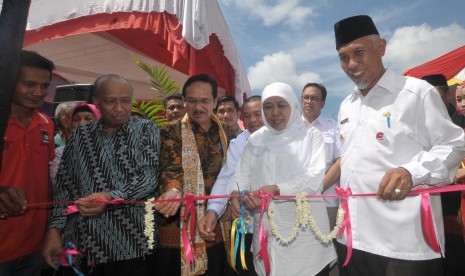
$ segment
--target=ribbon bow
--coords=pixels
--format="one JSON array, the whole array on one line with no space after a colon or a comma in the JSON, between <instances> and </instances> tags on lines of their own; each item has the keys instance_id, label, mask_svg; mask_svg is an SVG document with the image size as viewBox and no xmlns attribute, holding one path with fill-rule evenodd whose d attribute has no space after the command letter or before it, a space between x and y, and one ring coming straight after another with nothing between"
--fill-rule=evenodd
<instances>
[{"instance_id":1,"label":"ribbon bow","mask_svg":"<svg viewBox=\"0 0 465 276\"><path fill-rule=\"evenodd\" d=\"M64 249L58 256L57 269L62 266L65 267L71 267L76 274L76 275L80 276L84 276L84 275L75 265L76 257L82 255L83 255L80 251L79 252L73 242L67 242L64 247Z\"/></svg>"},{"instance_id":2,"label":"ribbon bow","mask_svg":"<svg viewBox=\"0 0 465 276\"><path fill-rule=\"evenodd\" d=\"M430 193L421 193L421 212L422 230L425 240L430 247L436 252L441 252L439 244L436 237L436 232L435 232L433 219L431 211L430 200ZM418 190L420 193L423 189L419 186Z\"/></svg>"},{"instance_id":3,"label":"ribbon bow","mask_svg":"<svg viewBox=\"0 0 465 276\"><path fill-rule=\"evenodd\" d=\"M336 187L336 193L340 196L341 202L342 207L345 213L344 214L344 219L338 234L340 238L341 237L343 236L344 232L345 231L347 235L347 252L346 259L344 262L343 266L347 266L352 254L352 234L350 216L348 204L348 198L353 195L349 186L346 190L340 187Z\"/></svg>"},{"instance_id":4,"label":"ribbon bow","mask_svg":"<svg viewBox=\"0 0 465 276\"><path fill-rule=\"evenodd\" d=\"M266 211L267 212L270 201L274 196L273 194L264 192L263 190L259 190L259 195L261 198L260 216L259 227L259 234L260 250L257 255L263 260L266 273L267 276L270 274L270 262L268 253L267 249L268 237L268 230L265 231L263 225L262 221L263 215Z\"/></svg>"},{"instance_id":5,"label":"ribbon bow","mask_svg":"<svg viewBox=\"0 0 465 276\"><path fill-rule=\"evenodd\" d=\"M231 258L231 266L235 269L236 260L238 249L240 243L240 256L242 268L245 270L249 270L246 265L245 254L245 234L249 231L250 227L249 221L245 219L245 215L246 207L243 201L241 199L241 213L239 218L236 218L233 222L231 232L231 250L235 250L230 254ZM244 197L247 191L243 190L240 197ZM237 230L237 235L236 233Z\"/></svg>"},{"instance_id":6,"label":"ribbon bow","mask_svg":"<svg viewBox=\"0 0 465 276\"><path fill-rule=\"evenodd\" d=\"M194 239L195 235L196 217L197 217L195 205L195 195L192 193L187 193L186 191L185 195L186 203L184 212L184 216L181 220L182 238L186 251L186 256L189 263L192 264L194 263L194 255L193 251L187 231L187 221L190 220L190 224L189 227L191 239Z\"/></svg>"}]
</instances>

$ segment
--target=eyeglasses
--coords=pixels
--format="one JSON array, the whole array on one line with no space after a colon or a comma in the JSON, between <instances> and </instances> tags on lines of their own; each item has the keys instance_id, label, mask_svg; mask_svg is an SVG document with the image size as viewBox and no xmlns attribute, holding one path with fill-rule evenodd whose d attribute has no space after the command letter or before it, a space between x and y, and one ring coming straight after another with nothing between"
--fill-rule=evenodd
<instances>
[{"instance_id":1,"label":"eyeglasses","mask_svg":"<svg viewBox=\"0 0 465 276\"><path fill-rule=\"evenodd\" d=\"M198 104L204 106L210 104L213 100L214 99L208 98L203 98L198 100L193 98L187 98L186 100L186 104L190 106L194 106Z\"/></svg>"},{"instance_id":2,"label":"eyeglasses","mask_svg":"<svg viewBox=\"0 0 465 276\"><path fill-rule=\"evenodd\" d=\"M317 102L321 101L320 97L316 96L303 96L302 99L303 102Z\"/></svg>"}]
</instances>

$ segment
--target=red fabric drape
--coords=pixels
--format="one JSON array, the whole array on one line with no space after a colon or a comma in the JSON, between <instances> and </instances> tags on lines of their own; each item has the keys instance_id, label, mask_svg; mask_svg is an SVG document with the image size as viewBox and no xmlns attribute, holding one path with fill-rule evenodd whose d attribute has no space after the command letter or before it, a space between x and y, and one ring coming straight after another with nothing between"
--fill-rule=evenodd
<instances>
[{"instance_id":1,"label":"red fabric drape","mask_svg":"<svg viewBox=\"0 0 465 276\"><path fill-rule=\"evenodd\" d=\"M410 76L420 78L427 75L434 74L444 74L447 80L452 78L465 67L465 46L456 49L437 58L425 63L405 71L403 75Z\"/></svg>"},{"instance_id":2,"label":"red fabric drape","mask_svg":"<svg viewBox=\"0 0 465 276\"><path fill-rule=\"evenodd\" d=\"M210 43L202 49L194 49L182 36L182 27L175 15L164 12L160 13L156 12L147 13L135 12L130 13L118 12L119 13L91 15L54 24L40 29L27 31L23 46L32 45L44 40L61 38L63 37L88 33L95 33L106 32L120 42L137 51L149 57L188 75L200 73L207 73L213 76L218 82L219 86L225 88L227 96L235 96L235 72L228 60L224 55L223 48L217 36L213 34L209 37Z\"/></svg>"}]
</instances>

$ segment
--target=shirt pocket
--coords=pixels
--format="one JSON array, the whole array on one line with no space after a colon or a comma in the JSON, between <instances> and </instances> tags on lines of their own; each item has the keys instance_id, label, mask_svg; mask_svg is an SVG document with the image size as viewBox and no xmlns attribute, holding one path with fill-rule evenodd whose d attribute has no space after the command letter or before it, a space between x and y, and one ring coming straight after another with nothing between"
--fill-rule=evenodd
<instances>
[{"instance_id":1,"label":"shirt pocket","mask_svg":"<svg viewBox=\"0 0 465 276\"><path fill-rule=\"evenodd\" d=\"M344 143L350 136L354 127L354 125L352 122L348 121L344 122L346 123L340 124L339 125L339 137L341 145L345 144Z\"/></svg>"},{"instance_id":2,"label":"shirt pocket","mask_svg":"<svg viewBox=\"0 0 465 276\"><path fill-rule=\"evenodd\" d=\"M326 162L327 165L332 163L333 158L334 154L334 145L336 141L335 140L334 136L335 134L333 130L332 132L326 133L328 132L323 133L323 139L325 144Z\"/></svg>"},{"instance_id":3,"label":"shirt pocket","mask_svg":"<svg viewBox=\"0 0 465 276\"><path fill-rule=\"evenodd\" d=\"M369 126L369 131L371 135L374 135L381 145L388 146L394 149L398 150L412 147L416 147L416 142L414 138L414 133L410 127L406 124L398 120L395 116L391 116L388 124L387 118L379 118L371 120Z\"/></svg>"}]
</instances>

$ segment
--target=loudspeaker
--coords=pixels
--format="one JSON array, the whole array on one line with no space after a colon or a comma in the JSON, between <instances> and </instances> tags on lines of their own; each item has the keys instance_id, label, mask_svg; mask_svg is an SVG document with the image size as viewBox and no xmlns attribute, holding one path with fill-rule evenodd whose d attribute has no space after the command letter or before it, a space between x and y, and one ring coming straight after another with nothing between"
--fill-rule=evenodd
<instances>
[{"instance_id":1,"label":"loudspeaker","mask_svg":"<svg viewBox=\"0 0 465 276\"><path fill-rule=\"evenodd\" d=\"M54 97L53 104L52 116L54 116L55 110L58 104L69 101L78 101L92 103L93 89L93 84L73 84L71 85L67 85L57 86L55 89L55 93Z\"/></svg>"}]
</instances>

